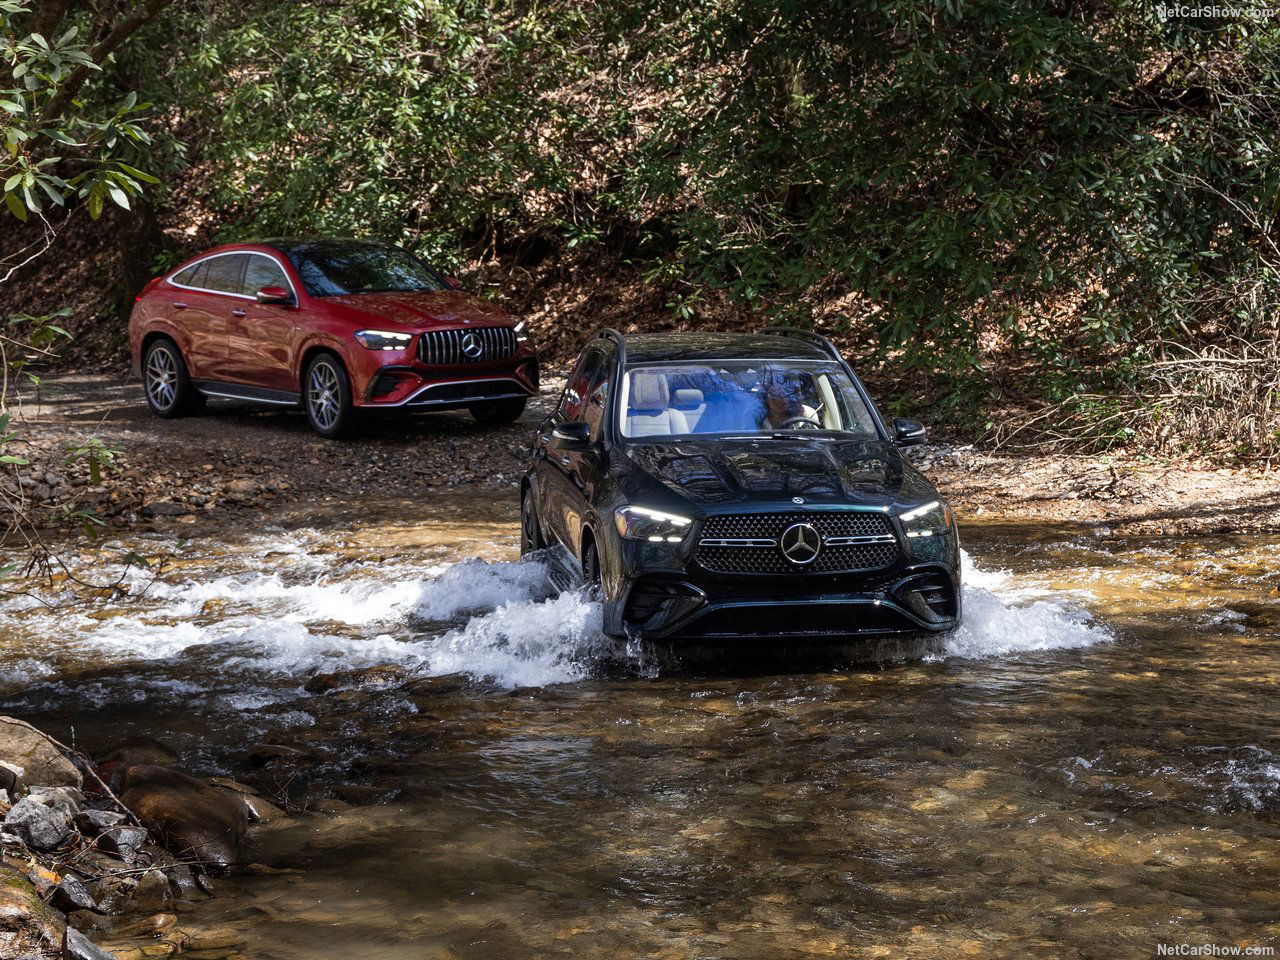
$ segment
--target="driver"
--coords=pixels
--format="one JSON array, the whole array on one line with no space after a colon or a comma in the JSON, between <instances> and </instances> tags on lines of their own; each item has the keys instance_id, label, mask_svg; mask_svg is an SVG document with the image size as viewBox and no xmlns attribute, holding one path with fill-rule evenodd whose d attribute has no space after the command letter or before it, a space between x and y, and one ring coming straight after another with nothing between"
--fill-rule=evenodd
<instances>
[{"instance_id":1,"label":"driver","mask_svg":"<svg viewBox=\"0 0 1280 960\"><path fill-rule=\"evenodd\" d=\"M778 375L771 371L766 373L764 388L764 414L757 426L762 430L789 429L820 429L822 425L816 408L809 406L803 402L802 387L797 379Z\"/></svg>"}]
</instances>

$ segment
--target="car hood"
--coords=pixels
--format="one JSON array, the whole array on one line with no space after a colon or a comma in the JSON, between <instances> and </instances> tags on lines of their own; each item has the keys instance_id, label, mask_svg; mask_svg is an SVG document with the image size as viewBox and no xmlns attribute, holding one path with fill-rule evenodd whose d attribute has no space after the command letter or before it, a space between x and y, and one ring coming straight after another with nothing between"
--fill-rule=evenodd
<instances>
[{"instance_id":1,"label":"car hood","mask_svg":"<svg viewBox=\"0 0 1280 960\"><path fill-rule=\"evenodd\" d=\"M632 464L676 494L698 505L728 505L753 502L786 501L800 496L807 504L831 503L882 506L931 498L937 493L929 482L904 459L898 449L888 442L821 438L738 440L719 438L636 444L628 447L626 456Z\"/></svg>"},{"instance_id":2,"label":"car hood","mask_svg":"<svg viewBox=\"0 0 1280 960\"><path fill-rule=\"evenodd\" d=\"M456 290L433 292L396 292L343 295L325 298L325 302L338 305L368 317L374 317L381 325L414 330L437 327L453 327L469 325L508 326L514 322L508 313L497 306L474 295Z\"/></svg>"}]
</instances>

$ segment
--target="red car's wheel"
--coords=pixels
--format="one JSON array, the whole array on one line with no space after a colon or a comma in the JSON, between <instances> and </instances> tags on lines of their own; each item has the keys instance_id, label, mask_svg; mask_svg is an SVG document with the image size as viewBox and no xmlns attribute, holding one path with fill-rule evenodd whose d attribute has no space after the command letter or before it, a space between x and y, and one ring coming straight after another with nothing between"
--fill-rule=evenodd
<instances>
[{"instance_id":1,"label":"red car's wheel","mask_svg":"<svg viewBox=\"0 0 1280 960\"><path fill-rule=\"evenodd\" d=\"M321 436L331 439L341 437L349 430L355 414L352 402L350 382L344 366L334 355L325 353L315 357L308 366L304 379L304 403L311 426Z\"/></svg>"},{"instance_id":2,"label":"red car's wheel","mask_svg":"<svg viewBox=\"0 0 1280 960\"><path fill-rule=\"evenodd\" d=\"M142 365L143 382L148 404L154 413L165 418L176 418L196 412L204 405L205 397L192 384L180 351L175 343L168 339L162 338L156 340L147 348Z\"/></svg>"}]
</instances>

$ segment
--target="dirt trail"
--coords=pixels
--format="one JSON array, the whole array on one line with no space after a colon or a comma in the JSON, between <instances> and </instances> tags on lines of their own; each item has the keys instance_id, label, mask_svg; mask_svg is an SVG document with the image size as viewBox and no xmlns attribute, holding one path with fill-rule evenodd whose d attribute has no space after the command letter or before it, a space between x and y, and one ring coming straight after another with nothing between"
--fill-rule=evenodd
<instances>
[{"instance_id":1,"label":"dirt trail","mask_svg":"<svg viewBox=\"0 0 1280 960\"><path fill-rule=\"evenodd\" d=\"M494 487L495 496L512 496L523 468L531 431L555 401L561 383L551 380L518 423L497 430L477 427L466 412L368 416L356 439L335 443L313 436L302 413L213 400L201 415L176 421L159 420L147 411L138 382L87 373L47 379L37 397L26 398L17 416L35 466L24 481L34 496L94 510L117 526L235 520L319 501L416 497L429 510L432 489L457 486ZM1047 522L1086 525L1101 535L1246 532L1280 530L1280 476L1260 470L1211 469L1124 456L1094 457L988 452L942 443L910 451L911 457L951 499L961 517L1041 518ZM121 452L117 467L99 489L84 488L84 469L62 467L63 449L92 435Z\"/></svg>"}]
</instances>

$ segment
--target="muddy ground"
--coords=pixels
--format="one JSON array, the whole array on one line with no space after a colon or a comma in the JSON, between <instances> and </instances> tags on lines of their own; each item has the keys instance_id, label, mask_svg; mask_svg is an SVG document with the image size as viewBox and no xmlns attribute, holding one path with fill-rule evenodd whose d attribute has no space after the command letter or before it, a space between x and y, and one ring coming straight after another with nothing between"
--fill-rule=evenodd
<instances>
[{"instance_id":1,"label":"muddy ground","mask_svg":"<svg viewBox=\"0 0 1280 960\"><path fill-rule=\"evenodd\" d=\"M551 379L517 424L493 430L477 427L466 412L367 416L356 438L334 443L312 435L301 411L282 411L212 400L201 415L174 421L159 420L146 409L139 382L104 374L78 374L46 379L37 395L26 396L15 417L33 467L19 468L26 496L39 502L46 521L56 523L58 511L89 509L116 527L258 521L318 502L420 497L423 510L430 510L432 490L456 486L492 487L494 498L512 497L525 463L531 431L553 404L562 383ZM1130 455L1070 456L1031 451L987 451L942 440L909 453L954 504L961 517L1018 517L1089 526L1101 535L1230 533L1280 530L1280 479L1274 471L1204 467ZM100 487L88 487L85 464L64 465L64 451L95 435L119 454Z\"/></svg>"}]
</instances>

